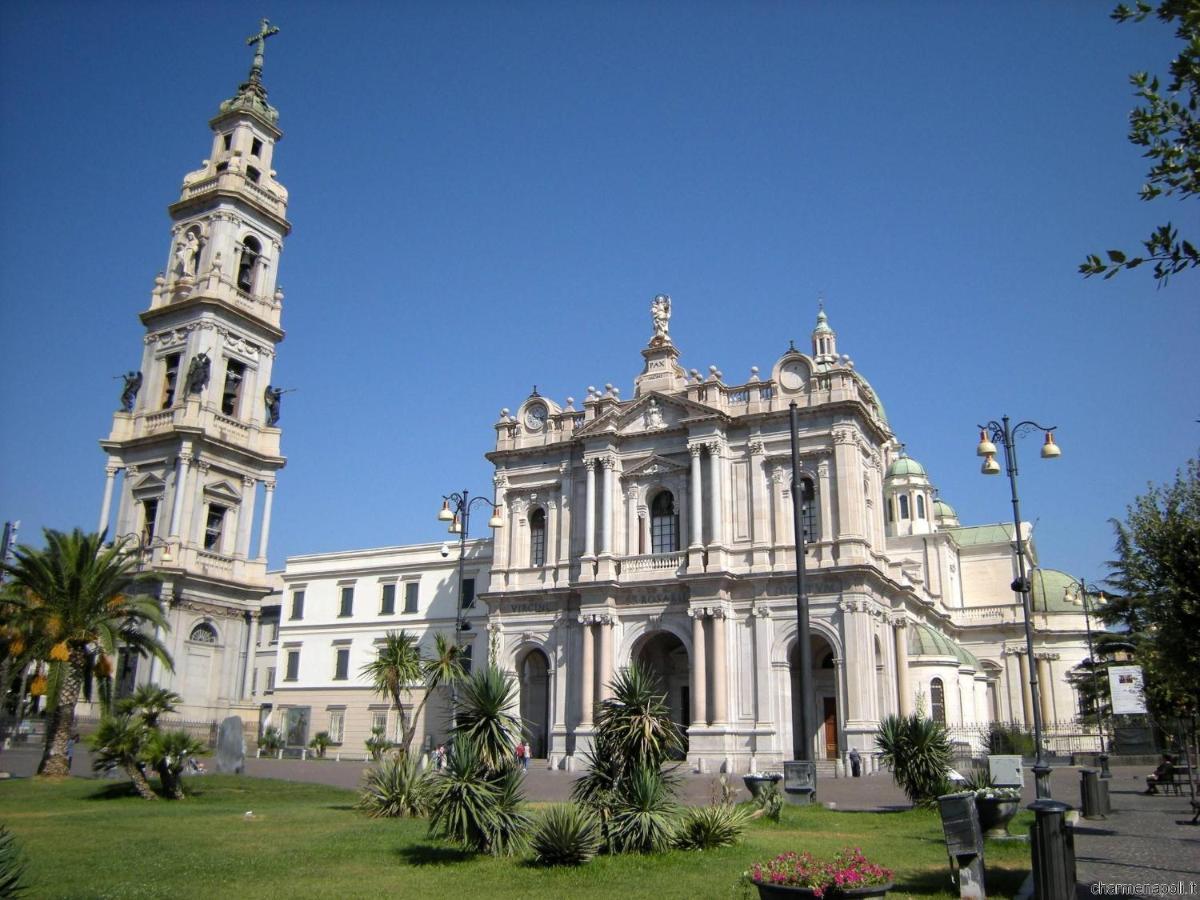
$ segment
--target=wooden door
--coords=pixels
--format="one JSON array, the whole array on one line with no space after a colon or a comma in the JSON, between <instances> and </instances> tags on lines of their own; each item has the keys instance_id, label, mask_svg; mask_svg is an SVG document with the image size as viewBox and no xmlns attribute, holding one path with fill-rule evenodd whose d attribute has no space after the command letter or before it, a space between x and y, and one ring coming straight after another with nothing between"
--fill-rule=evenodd
<instances>
[{"instance_id":1,"label":"wooden door","mask_svg":"<svg viewBox=\"0 0 1200 900\"><path fill-rule=\"evenodd\" d=\"M836 759L838 754L838 740L836 699L832 697L823 697L824 711L825 757L829 759Z\"/></svg>"}]
</instances>

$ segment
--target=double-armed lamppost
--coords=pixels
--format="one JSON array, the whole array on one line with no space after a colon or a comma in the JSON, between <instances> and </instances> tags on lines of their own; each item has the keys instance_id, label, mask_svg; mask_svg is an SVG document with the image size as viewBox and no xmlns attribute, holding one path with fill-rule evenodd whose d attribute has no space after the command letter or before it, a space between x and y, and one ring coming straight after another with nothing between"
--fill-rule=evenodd
<instances>
[{"instance_id":1,"label":"double-armed lamppost","mask_svg":"<svg viewBox=\"0 0 1200 900\"><path fill-rule=\"evenodd\" d=\"M469 532L470 509L477 503L483 503L493 510L487 526L494 529L504 527L501 506L482 496L470 497L468 491L464 490L443 497L443 505L437 516L439 521L450 523L448 530L459 537L459 554L457 567L459 596L456 601L455 634L455 645L460 655L462 651L462 633L471 627L465 622L463 605L465 546ZM457 686L452 680L451 684L452 700L452 709L456 708L457 700ZM443 556L449 550L444 545Z\"/></svg>"},{"instance_id":2,"label":"double-armed lamppost","mask_svg":"<svg viewBox=\"0 0 1200 900\"><path fill-rule=\"evenodd\" d=\"M1028 420L1011 427L1009 417L1005 416L998 422L993 420L981 426L977 455L984 458L981 471L985 475L998 475L1002 469L996 459L998 442L1004 451L1006 470L1010 484L1019 577L1011 585L1012 590L1021 596L1032 708L1036 756L1034 770L1037 799L1051 798L1049 777L1051 770L1044 757L1041 699L1033 646L1030 581L1027 576L1017 482L1018 470L1015 443L1016 438L1033 431L1044 432L1045 438L1041 453L1042 459L1055 459L1061 455L1061 450L1054 441L1055 426L1046 427Z\"/></svg>"},{"instance_id":3,"label":"double-armed lamppost","mask_svg":"<svg viewBox=\"0 0 1200 900\"><path fill-rule=\"evenodd\" d=\"M816 792L816 764L813 759L812 742L814 730L810 705L811 699L812 660L808 601L805 582L806 568L805 556L807 536L804 530L804 485L800 477L798 422L797 405L794 400L789 406L789 415L794 537L797 621L798 661L799 670L798 689L799 721L798 748L799 752L796 760L785 764L785 791L801 804L813 802Z\"/></svg>"},{"instance_id":4,"label":"double-armed lamppost","mask_svg":"<svg viewBox=\"0 0 1200 900\"><path fill-rule=\"evenodd\" d=\"M160 537L154 537L138 532L135 532L117 536L114 546L136 556L138 572L145 568L148 554L152 554L155 549L160 549L159 562L165 564L171 564L174 560L171 550L171 542Z\"/></svg>"},{"instance_id":5,"label":"double-armed lamppost","mask_svg":"<svg viewBox=\"0 0 1200 900\"><path fill-rule=\"evenodd\" d=\"M1068 598L1078 595L1083 607L1089 655L1089 666L1091 670L1091 679L1101 751L1099 757L1102 778L1110 778L1109 759L1106 744L1106 737L1103 716L1103 710L1090 622L1089 586L1082 577L1077 583L1066 588ZM1093 594L1098 597L1101 605L1105 602L1103 592L1094 589Z\"/></svg>"}]
</instances>

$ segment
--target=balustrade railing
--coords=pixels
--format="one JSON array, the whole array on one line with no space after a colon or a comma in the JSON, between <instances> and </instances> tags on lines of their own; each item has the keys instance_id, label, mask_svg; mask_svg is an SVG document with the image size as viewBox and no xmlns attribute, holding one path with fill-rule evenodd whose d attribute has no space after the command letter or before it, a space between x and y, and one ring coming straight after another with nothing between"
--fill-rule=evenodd
<instances>
[{"instance_id":1,"label":"balustrade railing","mask_svg":"<svg viewBox=\"0 0 1200 900\"><path fill-rule=\"evenodd\" d=\"M621 562L621 573L631 573L649 571L675 571L680 572L686 568L687 552L675 552L662 554L650 554L626 557Z\"/></svg>"}]
</instances>

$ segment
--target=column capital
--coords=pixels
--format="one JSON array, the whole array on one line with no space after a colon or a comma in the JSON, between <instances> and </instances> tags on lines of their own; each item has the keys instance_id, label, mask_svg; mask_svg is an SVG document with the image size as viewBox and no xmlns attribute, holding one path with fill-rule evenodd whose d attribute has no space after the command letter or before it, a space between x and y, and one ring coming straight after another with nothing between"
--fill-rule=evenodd
<instances>
[{"instance_id":1,"label":"column capital","mask_svg":"<svg viewBox=\"0 0 1200 900\"><path fill-rule=\"evenodd\" d=\"M1022 646L1007 646L1002 649L1002 655L1024 656L1026 652L1026 647Z\"/></svg>"},{"instance_id":2,"label":"column capital","mask_svg":"<svg viewBox=\"0 0 1200 900\"><path fill-rule=\"evenodd\" d=\"M693 443L688 445L687 449L693 460L698 459L706 446L701 443Z\"/></svg>"},{"instance_id":3,"label":"column capital","mask_svg":"<svg viewBox=\"0 0 1200 900\"><path fill-rule=\"evenodd\" d=\"M687 614L688 616L697 620L701 620L709 615L709 609L704 607L692 607L687 610Z\"/></svg>"},{"instance_id":4,"label":"column capital","mask_svg":"<svg viewBox=\"0 0 1200 900\"><path fill-rule=\"evenodd\" d=\"M763 441L759 440L753 440L749 442L748 447L749 453L754 456L760 456L765 454L765 445Z\"/></svg>"},{"instance_id":5,"label":"column capital","mask_svg":"<svg viewBox=\"0 0 1200 900\"><path fill-rule=\"evenodd\" d=\"M770 618L772 614L770 607L765 605L756 603L752 606L751 611L752 616L763 618Z\"/></svg>"},{"instance_id":6,"label":"column capital","mask_svg":"<svg viewBox=\"0 0 1200 900\"><path fill-rule=\"evenodd\" d=\"M264 488L267 492L271 492L275 491L276 483L275 479L266 479L263 482Z\"/></svg>"},{"instance_id":7,"label":"column capital","mask_svg":"<svg viewBox=\"0 0 1200 900\"><path fill-rule=\"evenodd\" d=\"M139 474L140 470L137 465L127 465L125 468L125 473L127 478L135 477Z\"/></svg>"},{"instance_id":8,"label":"column capital","mask_svg":"<svg viewBox=\"0 0 1200 900\"><path fill-rule=\"evenodd\" d=\"M615 470L617 462L616 457L609 455L603 457L600 461L603 466L603 468L610 471Z\"/></svg>"},{"instance_id":9,"label":"column capital","mask_svg":"<svg viewBox=\"0 0 1200 900\"><path fill-rule=\"evenodd\" d=\"M828 459L821 459L818 463L816 467L819 478L826 479L830 476L830 465Z\"/></svg>"},{"instance_id":10,"label":"column capital","mask_svg":"<svg viewBox=\"0 0 1200 900\"><path fill-rule=\"evenodd\" d=\"M898 630L902 630L908 627L910 620L904 613L892 613L889 619L889 623Z\"/></svg>"},{"instance_id":11,"label":"column capital","mask_svg":"<svg viewBox=\"0 0 1200 900\"><path fill-rule=\"evenodd\" d=\"M242 483L244 488L253 488L257 484L257 480L251 476L243 476Z\"/></svg>"},{"instance_id":12,"label":"column capital","mask_svg":"<svg viewBox=\"0 0 1200 900\"><path fill-rule=\"evenodd\" d=\"M118 464L110 463L105 466L105 472L107 477L112 478L123 468Z\"/></svg>"},{"instance_id":13,"label":"column capital","mask_svg":"<svg viewBox=\"0 0 1200 900\"><path fill-rule=\"evenodd\" d=\"M594 472L598 466L599 459L596 457L592 457L583 459L583 464L586 470L590 472Z\"/></svg>"},{"instance_id":14,"label":"column capital","mask_svg":"<svg viewBox=\"0 0 1200 900\"><path fill-rule=\"evenodd\" d=\"M1035 651L1035 659L1051 661L1060 659L1060 654L1049 651Z\"/></svg>"},{"instance_id":15,"label":"column capital","mask_svg":"<svg viewBox=\"0 0 1200 900\"><path fill-rule=\"evenodd\" d=\"M777 485L785 483L785 476L787 469L786 463L776 463L771 466L770 477L772 482Z\"/></svg>"},{"instance_id":16,"label":"column capital","mask_svg":"<svg viewBox=\"0 0 1200 900\"><path fill-rule=\"evenodd\" d=\"M493 484L496 489L502 489L506 487L508 483L508 479L506 475L502 473L498 473L493 476Z\"/></svg>"},{"instance_id":17,"label":"column capital","mask_svg":"<svg viewBox=\"0 0 1200 900\"><path fill-rule=\"evenodd\" d=\"M721 441L716 440L712 440L705 443L705 446L708 451L710 458L714 459L718 459L722 457L724 447Z\"/></svg>"}]
</instances>

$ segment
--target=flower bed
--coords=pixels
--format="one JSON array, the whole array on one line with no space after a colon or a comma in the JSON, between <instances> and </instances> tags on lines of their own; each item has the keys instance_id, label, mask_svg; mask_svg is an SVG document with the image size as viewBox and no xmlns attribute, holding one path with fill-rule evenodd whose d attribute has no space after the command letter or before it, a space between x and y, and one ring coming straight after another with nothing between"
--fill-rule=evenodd
<instances>
[{"instance_id":1,"label":"flower bed","mask_svg":"<svg viewBox=\"0 0 1200 900\"><path fill-rule=\"evenodd\" d=\"M884 896L891 886L893 871L868 860L859 848L847 848L840 851L831 859L819 859L808 853L787 852L767 861L754 863L745 875L759 889L760 899L803 896L833 900L845 897Z\"/></svg>"}]
</instances>

